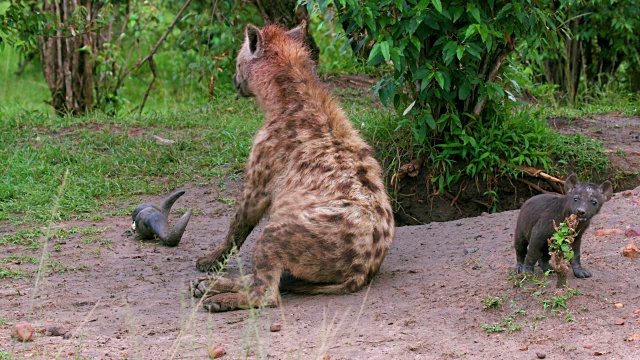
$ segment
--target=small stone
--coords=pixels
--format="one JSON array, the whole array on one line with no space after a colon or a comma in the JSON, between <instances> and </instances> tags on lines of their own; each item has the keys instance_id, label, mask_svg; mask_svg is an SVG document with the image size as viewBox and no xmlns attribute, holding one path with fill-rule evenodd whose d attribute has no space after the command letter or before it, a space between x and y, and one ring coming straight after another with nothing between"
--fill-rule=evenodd
<instances>
[{"instance_id":1,"label":"small stone","mask_svg":"<svg viewBox=\"0 0 640 360\"><path fill-rule=\"evenodd\" d=\"M589 343L587 343L582 346L586 349L591 349L593 346L593 344Z\"/></svg>"},{"instance_id":2,"label":"small stone","mask_svg":"<svg viewBox=\"0 0 640 360\"><path fill-rule=\"evenodd\" d=\"M628 237L635 237L640 236L640 227L631 227L625 231L625 236Z\"/></svg>"},{"instance_id":3,"label":"small stone","mask_svg":"<svg viewBox=\"0 0 640 360\"><path fill-rule=\"evenodd\" d=\"M632 192L629 190L625 191L622 194L623 197L627 198L632 196Z\"/></svg>"},{"instance_id":4,"label":"small stone","mask_svg":"<svg viewBox=\"0 0 640 360\"><path fill-rule=\"evenodd\" d=\"M541 352L536 352L536 355L538 359L544 359L546 358L546 354Z\"/></svg>"},{"instance_id":5,"label":"small stone","mask_svg":"<svg viewBox=\"0 0 640 360\"><path fill-rule=\"evenodd\" d=\"M281 331L282 325L278 323L275 323L270 326L270 331L273 332L277 332Z\"/></svg>"},{"instance_id":6,"label":"small stone","mask_svg":"<svg viewBox=\"0 0 640 360\"><path fill-rule=\"evenodd\" d=\"M622 303L615 303L614 306L614 308L619 309L623 308L624 306L624 304Z\"/></svg>"},{"instance_id":7,"label":"small stone","mask_svg":"<svg viewBox=\"0 0 640 360\"><path fill-rule=\"evenodd\" d=\"M615 325L624 325L625 323L625 321L624 320L620 320L616 322L615 321Z\"/></svg>"},{"instance_id":8,"label":"small stone","mask_svg":"<svg viewBox=\"0 0 640 360\"><path fill-rule=\"evenodd\" d=\"M469 255L467 254L475 253L478 249L474 247L472 247L464 249L464 255Z\"/></svg>"},{"instance_id":9,"label":"small stone","mask_svg":"<svg viewBox=\"0 0 640 360\"><path fill-rule=\"evenodd\" d=\"M221 347L216 347L210 346L208 347L209 357L212 359L220 358L221 357L226 354L226 353L225 349Z\"/></svg>"},{"instance_id":10,"label":"small stone","mask_svg":"<svg viewBox=\"0 0 640 360\"><path fill-rule=\"evenodd\" d=\"M639 313L640 315L640 309L636 309L634 312L634 314L638 315Z\"/></svg>"},{"instance_id":11,"label":"small stone","mask_svg":"<svg viewBox=\"0 0 640 360\"><path fill-rule=\"evenodd\" d=\"M32 339L34 330L31 324L24 322L20 322L15 325L13 336L19 340L20 341L24 342L31 341Z\"/></svg>"},{"instance_id":12,"label":"small stone","mask_svg":"<svg viewBox=\"0 0 640 360\"><path fill-rule=\"evenodd\" d=\"M48 336L63 336L67 333L67 329L63 327L54 326L50 326L45 329L45 335Z\"/></svg>"}]
</instances>

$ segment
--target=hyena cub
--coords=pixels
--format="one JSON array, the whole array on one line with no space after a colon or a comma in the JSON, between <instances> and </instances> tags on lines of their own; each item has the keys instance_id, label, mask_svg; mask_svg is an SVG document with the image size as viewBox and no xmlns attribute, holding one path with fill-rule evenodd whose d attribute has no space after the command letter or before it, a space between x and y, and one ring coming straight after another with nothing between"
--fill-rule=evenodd
<instances>
[{"instance_id":1,"label":"hyena cub","mask_svg":"<svg viewBox=\"0 0 640 360\"><path fill-rule=\"evenodd\" d=\"M381 168L373 156L371 147L364 142L315 73L315 66L302 42L304 24L290 31L271 25L260 29L248 25L245 40L237 59L237 70L233 77L239 96L255 96L266 114L265 122L255 137L247 165L244 194L224 242L209 255L198 259L197 268L201 271L208 271L220 266L233 247L240 247L264 214L268 214L269 221L260 235L253 249L252 274L236 279L201 278L190 283L193 296L214 295L204 300L204 307L210 311L223 311L253 307L277 305L282 276L285 272L293 276L286 290L311 294L336 294L352 292L367 284L378 271L394 238L394 223L391 206L381 175Z\"/></svg>"},{"instance_id":2,"label":"hyena cub","mask_svg":"<svg viewBox=\"0 0 640 360\"><path fill-rule=\"evenodd\" d=\"M582 236L588 227L593 216L598 213L603 203L609 200L612 196L613 191L612 184L607 180L600 186L587 182L580 183L575 174L571 174L566 180L564 185L565 195L557 195L543 194L535 196L526 201L520 210L514 235L517 260L515 269L517 273L533 273L536 262L540 265L544 272L554 269L549 263L550 257L547 240L555 231L553 223L559 224L567 217L573 214L578 216L579 224L576 229L578 233L573 243L574 256L570 261L574 275L578 278L585 278L593 276L590 272L582 267L580 249Z\"/></svg>"}]
</instances>

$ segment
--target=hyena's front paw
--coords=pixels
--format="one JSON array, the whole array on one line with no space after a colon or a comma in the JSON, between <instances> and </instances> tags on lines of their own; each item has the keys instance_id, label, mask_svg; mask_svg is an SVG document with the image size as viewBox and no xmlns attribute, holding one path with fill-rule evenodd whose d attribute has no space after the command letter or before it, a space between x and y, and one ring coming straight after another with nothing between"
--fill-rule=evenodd
<instances>
[{"instance_id":1,"label":"hyena's front paw","mask_svg":"<svg viewBox=\"0 0 640 360\"><path fill-rule=\"evenodd\" d=\"M545 274L548 272L552 273L555 271L548 261L541 261L539 264Z\"/></svg>"},{"instance_id":2,"label":"hyena's front paw","mask_svg":"<svg viewBox=\"0 0 640 360\"><path fill-rule=\"evenodd\" d=\"M192 296L198 298L204 296L211 293L210 286L210 277L200 277L193 280L190 280L188 286L189 286L189 290Z\"/></svg>"},{"instance_id":3,"label":"hyena's front paw","mask_svg":"<svg viewBox=\"0 0 640 360\"><path fill-rule=\"evenodd\" d=\"M592 276L591 272L581 267L573 267L573 272L575 277L578 278L588 278Z\"/></svg>"},{"instance_id":4,"label":"hyena's front paw","mask_svg":"<svg viewBox=\"0 0 640 360\"><path fill-rule=\"evenodd\" d=\"M221 270L224 265L224 256L223 252L217 250L212 253L206 256L198 258L196 265L197 271L205 272L217 270Z\"/></svg>"},{"instance_id":5,"label":"hyena's front paw","mask_svg":"<svg viewBox=\"0 0 640 360\"><path fill-rule=\"evenodd\" d=\"M524 271L524 267L523 264L519 263L516 263L515 270L516 274L519 274L523 272Z\"/></svg>"}]
</instances>

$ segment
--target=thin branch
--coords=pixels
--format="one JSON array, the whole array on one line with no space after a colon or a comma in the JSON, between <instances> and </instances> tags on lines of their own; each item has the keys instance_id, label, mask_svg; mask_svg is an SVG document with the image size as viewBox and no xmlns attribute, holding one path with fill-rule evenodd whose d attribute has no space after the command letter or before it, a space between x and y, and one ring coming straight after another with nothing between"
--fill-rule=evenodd
<instances>
[{"instance_id":1,"label":"thin branch","mask_svg":"<svg viewBox=\"0 0 640 360\"><path fill-rule=\"evenodd\" d=\"M179 20L186 9L190 4L193 0L187 0L165 32L152 49L148 55L144 58L135 66L135 70L138 70L145 62L150 61L153 56L160 46L166 39L168 35L173 29L176 24Z\"/></svg>"},{"instance_id":2,"label":"thin branch","mask_svg":"<svg viewBox=\"0 0 640 360\"><path fill-rule=\"evenodd\" d=\"M154 58L149 58L148 62L153 76L150 82L146 91L141 105L139 110L139 114L142 114L144 107L151 90L153 83L154 83L157 76L156 73L155 65L153 59Z\"/></svg>"},{"instance_id":3,"label":"thin branch","mask_svg":"<svg viewBox=\"0 0 640 360\"><path fill-rule=\"evenodd\" d=\"M516 180L518 181L529 186L533 188L539 192L546 194L557 194L559 193L548 191L543 189L537 185L525 179L519 178Z\"/></svg>"},{"instance_id":4,"label":"thin branch","mask_svg":"<svg viewBox=\"0 0 640 360\"><path fill-rule=\"evenodd\" d=\"M500 68L514 48L511 44L508 44L506 48L501 52L497 58L495 63L491 71L485 80L485 82L490 82L494 81L498 73ZM482 112L486 104L487 100L487 94L484 94L481 99L476 105L472 114L473 114L474 118L478 118Z\"/></svg>"},{"instance_id":5,"label":"thin branch","mask_svg":"<svg viewBox=\"0 0 640 360\"><path fill-rule=\"evenodd\" d=\"M542 170L536 169L532 167L518 166L517 167L518 169L533 177L538 177L558 183L564 185L565 181L552 176L546 173Z\"/></svg>"}]
</instances>

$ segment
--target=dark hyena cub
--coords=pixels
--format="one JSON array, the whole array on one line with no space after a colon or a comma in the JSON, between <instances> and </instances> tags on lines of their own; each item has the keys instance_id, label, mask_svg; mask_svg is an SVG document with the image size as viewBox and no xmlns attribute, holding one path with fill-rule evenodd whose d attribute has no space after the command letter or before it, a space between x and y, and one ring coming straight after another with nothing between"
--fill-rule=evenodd
<instances>
[{"instance_id":1,"label":"dark hyena cub","mask_svg":"<svg viewBox=\"0 0 640 360\"><path fill-rule=\"evenodd\" d=\"M578 234L573 243L574 256L570 261L575 276L579 278L592 277L591 273L582 267L580 261L580 249L582 236L588 227L593 216L598 213L603 203L607 201L612 197L613 190L611 182L606 181L600 186L590 183L580 183L575 174L571 174L567 179L564 187L566 195L557 195L543 194L532 197L523 205L519 214L514 236L517 259L516 272L533 273L537 261L544 271L553 270L549 262L550 258L547 240L555 233L554 223L559 224L567 217L574 213L578 216L579 224L576 229Z\"/></svg>"}]
</instances>

